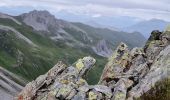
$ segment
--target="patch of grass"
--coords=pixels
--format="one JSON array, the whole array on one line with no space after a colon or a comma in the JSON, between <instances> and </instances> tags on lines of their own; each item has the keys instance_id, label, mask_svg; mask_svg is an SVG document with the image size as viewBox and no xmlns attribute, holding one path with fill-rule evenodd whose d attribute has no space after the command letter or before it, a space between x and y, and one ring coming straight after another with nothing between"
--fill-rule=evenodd
<instances>
[{"instance_id":1,"label":"patch of grass","mask_svg":"<svg viewBox=\"0 0 170 100\"><path fill-rule=\"evenodd\" d=\"M170 79L166 79L160 82L156 83L155 87L154 87L146 93L139 99L142 100L170 100Z\"/></svg>"}]
</instances>

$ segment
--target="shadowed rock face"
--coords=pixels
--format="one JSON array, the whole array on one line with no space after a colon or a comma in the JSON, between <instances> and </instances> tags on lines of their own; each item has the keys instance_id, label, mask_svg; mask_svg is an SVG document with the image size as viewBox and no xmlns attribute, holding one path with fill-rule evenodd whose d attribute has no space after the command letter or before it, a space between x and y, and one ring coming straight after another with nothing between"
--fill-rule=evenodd
<instances>
[{"instance_id":1,"label":"shadowed rock face","mask_svg":"<svg viewBox=\"0 0 170 100\"><path fill-rule=\"evenodd\" d=\"M65 99L80 100L87 100L85 99L94 100L132 100L138 98L151 89L158 82L169 77L168 73L170 66L170 32L164 32L154 31L151 36L144 48L134 48L131 50L129 50L127 44L121 43L109 59L103 71L103 73L98 84L96 85L89 85L83 77L90 68L92 68L95 63L95 59L91 57L85 57L80 59L71 66L68 66L60 62L56 65L44 75L39 76L37 79L27 84L25 88L20 92L16 98L19 100L29 100L33 99L38 100L61 100Z\"/></svg>"}]
</instances>

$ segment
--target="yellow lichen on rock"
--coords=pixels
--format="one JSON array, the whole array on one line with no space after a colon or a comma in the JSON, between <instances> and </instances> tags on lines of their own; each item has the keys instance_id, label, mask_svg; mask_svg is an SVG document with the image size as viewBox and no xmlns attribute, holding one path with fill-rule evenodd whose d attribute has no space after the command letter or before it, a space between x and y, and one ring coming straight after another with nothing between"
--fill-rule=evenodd
<instances>
[{"instance_id":1,"label":"yellow lichen on rock","mask_svg":"<svg viewBox=\"0 0 170 100\"><path fill-rule=\"evenodd\" d=\"M77 81L77 85L80 86L84 85L86 82L87 81L81 78Z\"/></svg>"},{"instance_id":2,"label":"yellow lichen on rock","mask_svg":"<svg viewBox=\"0 0 170 100\"><path fill-rule=\"evenodd\" d=\"M116 94L114 98L114 100L125 100L126 97L127 96L120 92Z\"/></svg>"},{"instance_id":3,"label":"yellow lichen on rock","mask_svg":"<svg viewBox=\"0 0 170 100\"><path fill-rule=\"evenodd\" d=\"M61 80L60 82L63 84L68 84L70 82L67 80Z\"/></svg>"},{"instance_id":4,"label":"yellow lichen on rock","mask_svg":"<svg viewBox=\"0 0 170 100\"><path fill-rule=\"evenodd\" d=\"M89 100L96 100L97 98L97 96L94 92L90 91L89 94Z\"/></svg>"},{"instance_id":5,"label":"yellow lichen on rock","mask_svg":"<svg viewBox=\"0 0 170 100\"><path fill-rule=\"evenodd\" d=\"M81 60L80 58L76 64L76 67L79 71L83 69L84 66L82 58Z\"/></svg>"},{"instance_id":6,"label":"yellow lichen on rock","mask_svg":"<svg viewBox=\"0 0 170 100\"><path fill-rule=\"evenodd\" d=\"M61 88L60 89L57 94L57 97L61 96L66 97L71 91L72 90L71 87L67 86L65 86Z\"/></svg>"}]
</instances>

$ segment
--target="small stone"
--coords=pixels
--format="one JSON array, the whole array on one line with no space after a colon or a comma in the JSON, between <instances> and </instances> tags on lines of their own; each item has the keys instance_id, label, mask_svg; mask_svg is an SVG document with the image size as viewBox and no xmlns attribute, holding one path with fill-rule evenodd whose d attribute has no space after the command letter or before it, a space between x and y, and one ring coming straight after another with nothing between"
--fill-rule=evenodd
<instances>
[{"instance_id":1,"label":"small stone","mask_svg":"<svg viewBox=\"0 0 170 100\"><path fill-rule=\"evenodd\" d=\"M127 95L123 95L125 94L120 92L118 93L115 95L114 94L113 100L125 100L126 96Z\"/></svg>"},{"instance_id":2,"label":"small stone","mask_svg":"<svg viewBox=\"0 0 170 100\"><path fill-rule=\"evenodd\" d=\"M79 86L81 86L87 84L87 82L83 79L81 78L75 83Z\"/></svg>"},{"instance_id":3,"label":"small stone","mask_svg":"<svg viewBox=\"0 0 170 100\"><path fill-rule=\"evenodd\" d=\"M78 90L80 91L87 92L89 90L89 86L84 85L84 86L79 87Z\"/></svg>"},{"instance_id":4,"label":"small stone","mask_svg":"<svg viewBox=\"0 0 170 100\"><path fill-rule=\"evenodd\" d=\"M84 92L78 92L77 95L74 96L72 100L86 100L86 93Z\"/></svg>"},{"instance_id":5,"label":"small stone","mask_svg":"<svg viewBox=\"0 0 170 100\"><path fill-rule=\"evenodd\" d=\"M112 94L111 88L107 87L108 86L99 85L95 85L94 88L96 91L103 93L110 98L111 98Z\"/></svg>"},{"instance_id":6,"label":"small stone","mask_svg":"<svg viewBox=\"0 0 170 100\"><path fill-rule=\"evenodd\" d=\"M65 86L61 87L56 96L57 97L63 96L61 97L66 98L67 94L68 96L71 91L72 91L73 87L68 86L64 85Z\"/></svg>"},{"instance_id":7,"label":"small stone","mask_svg":"<svg viewBox=\"0 0 170 100\"><path fill-rule=\"evenodd\" d=\"M96 100L97 99L97 95L92 91L90 91L88 96L88 100Z\"/></svg>"},{"instance_id":8,"label":"small stone","mask_svg":"<svg viewBox=\"0 0 170 100\"><path fill-rule=\"evenodd\" d=\"M74 88L69 95L67 95L69 96L65 98L68 100L71 100L76 94L77 92Z\"/></svg>"}]
</instances>

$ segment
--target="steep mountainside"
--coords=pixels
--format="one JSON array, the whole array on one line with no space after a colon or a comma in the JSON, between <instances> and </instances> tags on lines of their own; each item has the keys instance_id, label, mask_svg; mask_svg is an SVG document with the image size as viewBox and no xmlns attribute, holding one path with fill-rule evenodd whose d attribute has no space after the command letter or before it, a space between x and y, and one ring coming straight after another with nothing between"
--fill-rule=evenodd
<instances>
[{"instance_id":1,"label":"steep mountainside","mask_svg":"<svg viewBox=\"0 0 170 100\"><path fill-rule=\"evenodd\" d=\"M169 82L170 74L169 76L170 68L170 31L160 32L156 30L151 33L151 35L146 44L144 48L133 48L131 51L125 43L121 43L113 53L111 57L108 59L108 63L106 64L101 77L99 83L95 85L89 85L84 78L89 70L95 65L96 61L93 57L88 56L77 60L73 65L69 66L60 61L51 69L45 74L40 76L35 80L27 84L25 88L20 92L16 98L20 100L26 100L24 99L30 100L34 99L35 100L66 100L64 99L73 100L170 100L169 92L170 94L170 80Z\"/></svg>"},{"instance_id":2,"label":"steep mountainside","mask_svg":"<svg viewBox=\"0 0 170 100\"><path fill-rule=\"evenodd\" d=\"M112 49L111 50L107 44L106 40L103 40L99 41L99 42L96 46L92 47L92 48L95 53L104 57L109 57L112 53L113 52Z\"/></svg>"},{"instance_id":3,"label":"steep mountainside","mask_svg":"<svg viewBox=\"0 0 170 100\"><path fill-rule=\"evenodd\" d=\"M6 69L24 78L29 81L36 78L38 75L43 74L48 70L59 60L63 60L65 63L70 64L74 62L78 58L85 56L91 55L95 57L97 62L97 66L101 67L95 67L90 71L88 75L93 77L88 77L87 79L89 83L93 84L98 80L103 68L104 63L105 65L106 56L104 56L92 49L93 46L98 50L104 54L106 54L108 51L112 53L111 48L114 48L121 40L128 44L131 47L138 46L142 46L145 40L140 34L132 34L113 31L106 29L94 28L80 23L78 24L69 22L56 18L47 11L35 11L37 10L26 13L19 16L12 16L0 13L0 66L2 66ZM106 44L100 43L101 40L107 40ZM141 37L136 42L136 38Z\"/></svg>"},{"instance_id":4,"label":"steep mountainside","mask_svg":"<svg viewBox=\"0 0 170 100\"><path fill-rule=\"evenodd\" d=\"M133 47L139 47L143 46L146 40L140 33L129 33L117 31L110 30L106 28L95 28L88 25L87 25L80 23L73 23L73 24L82 29L85 30L90 37L93 37L93 40L99 40L104 39L108 41L112 46L113 47L119 46L117 45L121 42L126 42L124 43L128 44L128 46L132 48ZM139 41L136 41L137 40Z\"/></svg>"},{"instance_id":5,"label":"steep mountainside","mask_svg":"<svg viewBox=\"0 0 170 100\"><path fill-rule=\"evenodd\" d=\"M0 20L0 25L1 23L0 32L0 60L0 65L13 72L29 80L33 79L39 75L44 73L51 68L51 66L55 64L57 60L63 60L67 63L73 63L73 62L77 57L81 57L83 56L93 54L91 55L97 56L91 51L87 49L88 50L78 47L74 47L68 46L61 41L55 41L55 42L49 38L46 37L41 35L30 27L24 24L20 25L9 19L3 19L5 18L1 19ZM100 59L104 59L105 58L97 57Z\"/></svg>"},{"instance_id":6,"label":"steep mountainside","mask_svg":"<svg viewBox=\"0 0 170 100\"><path fill-rule=\"evenodd\" d=\"M52 39L57 40L61 40L68 41L65 43L70 43L70 41L75 42L84 46L85 45L93 45L97 42L102 39L108 40L113 45L117 44L115 45L117 46L120 41L123 41L129 45L133 47L136 46L140 46L144 45L145 39L140 33L135 33L129 34L129 33L113 31L108 29L96 28L80 23L72 23L59 19L56 18L48 12L46 11L37 11L35 10L28 13L23 14L17 17L19 19L24 23L28 25L33 27L36 30L42 32L39 34L43 34L43 33L47 36L48 36ZM138 39L140 36L140 40L141 41L137 42L133 39Z\"/></svg>"}]
</instances>

